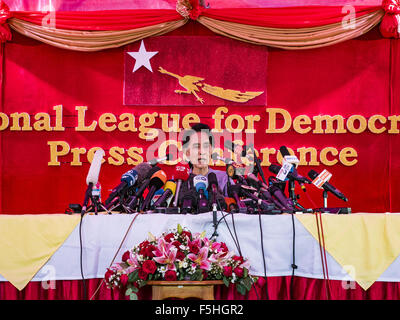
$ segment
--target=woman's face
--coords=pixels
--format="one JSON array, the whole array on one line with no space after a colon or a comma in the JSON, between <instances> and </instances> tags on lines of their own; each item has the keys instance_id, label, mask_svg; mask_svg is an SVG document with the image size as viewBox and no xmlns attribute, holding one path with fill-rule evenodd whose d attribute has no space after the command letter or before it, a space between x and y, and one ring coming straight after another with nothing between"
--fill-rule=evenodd
<instances>
[{"instance_id":1,"label":"woman's face","mask_svg":"<svg viewBox=\"0 0 400 320\"><path fill-rule=\"evenodd\" d=\"M208 167L210 162L211 158L212 147L209 140L209 135L205 132L196 132L191 135L188 144L185 154L187 158L192 164L194 168L203 169Z\"/></svg>"}]
</instances>

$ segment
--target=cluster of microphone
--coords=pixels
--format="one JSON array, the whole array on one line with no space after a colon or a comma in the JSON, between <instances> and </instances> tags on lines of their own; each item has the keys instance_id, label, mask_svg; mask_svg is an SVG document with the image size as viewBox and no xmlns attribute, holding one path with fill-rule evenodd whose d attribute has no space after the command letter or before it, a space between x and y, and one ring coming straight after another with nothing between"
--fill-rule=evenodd
<instances>
[{"instance_id":1,"label":"cluster of microphone","mask_svg":"<svg viewBox=\"0 0 400 320\"><path fill-rule=\"evenodd\" d=\"M78 207L82 214L91 211L97 213L99 211L129 213L137 212L183 214L196 214L208 212L225 211L250 214L273 214L301 212L313 212L317 208L307 209L298 202L299 196L294 193L296 183L305 191L305 184L311 184L320 174L311 169L308 174L309 179L299 174L294 164L288 167L272 164L268 168L272 175L266 179L260 165L260 161L257 157L252 146L245 146L241 148L242 156L249 156L252 162L251 170L245 165L235 163L232 159L219 157L215 152L211 159L223 161L226 165L226 177L227 184L223 186L218 185L217 175L212 171L206 175L197 175L190 173L189 166L185 164L176 165L170 179L158 164L163 161L170 160L170 156L141 163L123 174L118 185L112 189L106 200L102 203L98 187L98 178L104 151L99 150L95 154L86 180L88 187L85 194L83 205ZM349 201L343 194L329 183L325 182L321 185L324 192L324 210L333 213L350 213L351 208L327 208L326 199L328 191L343 201ZM237 151L237 146L230 141L224 145L232 151ZM286 147L282 146L280 150L283 157L290 155ZM287 169L284 179L279 178L283 169ZM92 203L88 206L90 199Z\"/></svg>"}]
</instances>

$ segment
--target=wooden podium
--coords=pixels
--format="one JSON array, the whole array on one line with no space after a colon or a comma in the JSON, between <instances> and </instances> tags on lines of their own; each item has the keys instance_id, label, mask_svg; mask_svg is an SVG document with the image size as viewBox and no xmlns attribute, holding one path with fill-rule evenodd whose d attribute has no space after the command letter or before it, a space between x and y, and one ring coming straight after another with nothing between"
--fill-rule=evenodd
<instances>
[{"instance_id":1,"label":"wooden podium","mask_svg":"<svg viewBox=\"0 0 400 320\"><path fill-rule=\"evenodd\" d=\"M223 284L223 280L212 280L208 281L148 281L147 284L152 286L152 300L161 300L171 298L178 298L182 299L189 298L198 298L204 300L214 300L214 286L217 285Z\"/></svg>"}]
</instances>

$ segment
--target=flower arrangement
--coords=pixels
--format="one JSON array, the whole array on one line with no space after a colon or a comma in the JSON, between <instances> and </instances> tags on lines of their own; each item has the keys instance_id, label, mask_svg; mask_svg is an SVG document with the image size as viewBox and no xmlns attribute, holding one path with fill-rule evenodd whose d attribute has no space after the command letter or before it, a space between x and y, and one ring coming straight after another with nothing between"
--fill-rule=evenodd
<instances>
[{"instance_id":1,"label":"flower arrangement","mask_svg":"<svg viewBox=\"0 0 400 320\"><path fill-rule=\"evenodd\" d=\"M209 280L222 280L227 287L233 283L240 294L245 295L250 289L255 278L249 275L249 262L229 251L225 243L212 241L205 237L205 232L192 234L187 228L183 228L178 224L177 228L163 234L157 238L150 233L148 239L123 254L121 262L115 263L106 271L105 280L108 288L116 288L124 289L131 299L137 299L137 292L151 280L179 281L184 280L196 281Z\"/></svg>"}]
</instances>

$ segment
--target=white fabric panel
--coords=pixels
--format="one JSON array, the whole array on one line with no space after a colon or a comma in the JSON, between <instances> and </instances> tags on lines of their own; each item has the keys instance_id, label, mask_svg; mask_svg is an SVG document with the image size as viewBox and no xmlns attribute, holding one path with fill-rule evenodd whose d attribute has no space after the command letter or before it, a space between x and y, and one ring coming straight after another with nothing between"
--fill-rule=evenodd
<instances>
[{"instance_id":1,"label":"white fabric panel","mask_svg":"<svg viewBox=\"0 0 400 320\"><path fill-rule=\"evenodd\" d=\"M82 229L83 251L83 267L85 279L94 278L103 278L131 222L135 215L116 214L114 215L86 215L83 219ZM261 215L261 221L267 276L287 276L292 274L292 215ZM120 261L123 253L147 238L150 231L155 237L170 229L176 228L178 223L194 232L206 231L206 235L210 238L213 232L212 212L198 215L182 215L144 214L137 216L127 237L115 261ZM249 259L251 266L250 273L259 276L264 276L264 266L262 256L260 224L258 215L233 214L228 216L219 223L217 240L225 242L230 250L238 252L227 225L234 236L233 221L236 230L242 254ZM79 224L64 243L35 276L32 281L49 280L49 276L58 280L81 279L80 266L80 259ZM295 262L298 267L294 275L311 278L323 279L320 251L318 243L295 217ZM330 279L339 280L352 280L343 268L327 253L329 275ZM400 261L399 256L381 276L378 281L400 282ZM218 219L222 217L222 213L218 213ZM0 281L6 281L1 275Z\"/></svg>"}]
</instances>

